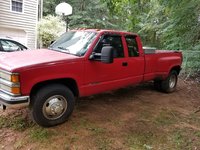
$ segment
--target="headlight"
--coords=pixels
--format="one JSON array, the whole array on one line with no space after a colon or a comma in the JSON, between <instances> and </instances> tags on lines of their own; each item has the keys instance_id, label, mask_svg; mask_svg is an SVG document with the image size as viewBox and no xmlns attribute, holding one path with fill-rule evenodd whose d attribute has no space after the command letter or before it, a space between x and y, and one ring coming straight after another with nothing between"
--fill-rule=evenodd
<instances>
[{"instance_id":1,"label":"headlight","mask_svg":"<svg viewBox=\"0 0 200 150\"><path fill-rule=\"evenodd\" d=\"M0 90L2 90L2 91L12 95L20 95L21 91L20 90L19 75L18 73L12 73L0 70Z\"/></svg>"},{"instance_id":2,"label":"headlight","mask_svg":"<svg viewBox=\"0 0 200 150\"><path fill-rule=\"evenodd\" d=\"M0 78L4 79L11 82L15 83L19 82L19 75L17 73L13 73L13 74L8 72L0 71Z\"/></svg>"},{"instance_id":3,"label":"headlight","mask_svg":"<svg viewBox=\"0 0 200 150\"><path fill-rule=\"evenodd\" d=\"M2 84L0 84L0 87L3 91L8 92L15 95L19 95L20 93L20 87L12 87Z\"/></svg>"}]
</instances>

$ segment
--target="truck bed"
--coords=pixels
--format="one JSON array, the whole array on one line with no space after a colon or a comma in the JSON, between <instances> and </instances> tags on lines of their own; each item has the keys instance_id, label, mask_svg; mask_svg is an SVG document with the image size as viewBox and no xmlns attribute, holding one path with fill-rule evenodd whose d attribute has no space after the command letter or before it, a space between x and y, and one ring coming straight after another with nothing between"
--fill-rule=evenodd
<instances>
[{"instance_id":1,"label":"truck bed","mask_svg":"<svg viewBox=\"0 0 200 150\"><path fill-rule=\"evenodd\" d=\"M167 53L180 52L176 50L156 50L156 49L152 47L153 48L149 47L143 47L144 53L146 54L150 54L163 53Z\"/></svg>"},{"instance_id":2,"label":"truck bed","mask_svg":"<svg viewBox=\"0 0 200 150\"><path fill-rule=\"evenodd\" d=\"M157 78L165 79L167 77L167 73L171 70L168 69L172 69L175 66L179 66L180 63L181 65L182 59L182 53L178 51L166 50L155 50L155 51L151 53L148 51L147 55L145 52L145 64L144 81L146 81L151 80ZM167 71L166 69L167 67Z\"/></svg>"}]
</instances>

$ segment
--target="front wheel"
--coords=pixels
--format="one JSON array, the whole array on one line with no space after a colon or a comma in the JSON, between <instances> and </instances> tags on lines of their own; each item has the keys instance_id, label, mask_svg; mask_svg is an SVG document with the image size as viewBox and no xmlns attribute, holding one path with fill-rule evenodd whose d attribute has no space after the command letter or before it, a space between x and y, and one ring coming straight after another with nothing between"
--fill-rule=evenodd
<instances>
[{"instance_id":1,"label":"front wheel","mask_svg":"<svg viewBox=\"0 0 200 150\"><path fill-rule=\"evenodd\" d=\"M176 71L174 70L172 70L166 80L162 81L161 86L162 91L167 92L165 93L170 93L175 91L178 79L178 76Z\"/></svg>"},{"instance_id":2,"label":"front wheel","mask_svg":"<svg viewBox=\"0 0 200 150\"><path fill-rule=\"evenodd\" d=\"M74 108L75 100L74 96L70 89L63 85L59 84L53 84L40 88L37 93L32 97L31 101L33 101L32 103L31 110L32 116L36 123L42 126L47 127L54 126L65 122L71 114Z\"/></svg>"}]
</instances>

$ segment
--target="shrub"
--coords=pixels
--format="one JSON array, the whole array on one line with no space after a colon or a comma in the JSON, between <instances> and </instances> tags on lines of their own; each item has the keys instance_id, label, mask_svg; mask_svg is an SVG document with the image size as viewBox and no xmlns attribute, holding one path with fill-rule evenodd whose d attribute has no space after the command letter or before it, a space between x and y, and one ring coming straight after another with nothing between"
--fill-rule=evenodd
<instances>
[{"instance_id":1,"label":"shrub","mask_svg":"<svg viewBox=\"0 0 200 150\"><path fill-rule=\"evenodd\" d=\"M39 41L40 45L43 45L40 47L48 47L51 43L53 41L57 38L63 33L65 32L65 24L60 17L49 15L45 17L38 23L38 27Z\"/></svg>"}]
</instances>

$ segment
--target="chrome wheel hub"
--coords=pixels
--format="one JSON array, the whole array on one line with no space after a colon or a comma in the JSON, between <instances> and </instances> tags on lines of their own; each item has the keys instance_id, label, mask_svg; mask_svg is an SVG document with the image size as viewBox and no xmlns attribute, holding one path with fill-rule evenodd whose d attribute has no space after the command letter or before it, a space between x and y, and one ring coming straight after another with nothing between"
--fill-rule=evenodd
<instances>
[{"instance_id":1,"label":"chrome wheel hub","mask_svg":"<svg viewBox=\"0 0 200 150\"><path fill-rule=\"evenodd\" d=\"M53 120L60 118L65 112L67 108L67 100L65 99L66 98L60 95L56 95L54 96L53 96L47 99L43 106L43 112L44 116L48 119Z\"/></svg>"},{"instance_id":2,"label":"chrome wheel hub","mask_svg":"<svg viewBox=\"0 0 200 150\"><path fill-rule=\"evenodd\" d=\"M169 82L169 86L170 88L174 88L176 84L176 80L177 80L175 75L172 75L170 78Z\"/></svg>"}]
</instances>

